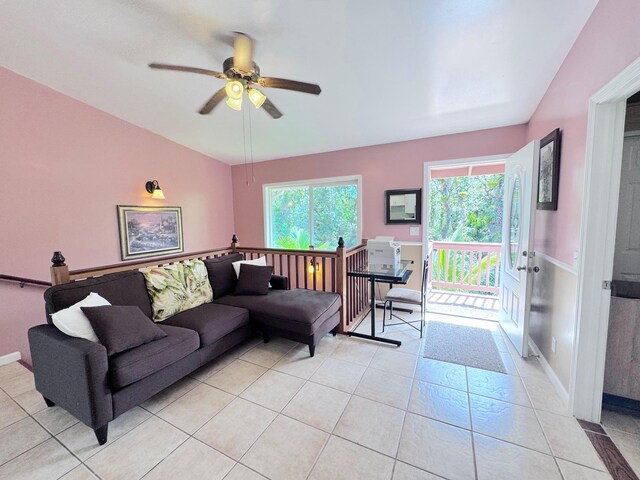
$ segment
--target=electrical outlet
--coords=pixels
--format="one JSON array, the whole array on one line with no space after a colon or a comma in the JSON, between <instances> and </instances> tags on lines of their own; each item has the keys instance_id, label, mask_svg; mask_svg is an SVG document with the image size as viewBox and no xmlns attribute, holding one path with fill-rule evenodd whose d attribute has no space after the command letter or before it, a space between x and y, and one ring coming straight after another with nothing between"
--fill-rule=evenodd
<instances>
[{"instance_id":1,"label":"electrical outlet","mask_svg":"<svg viewBox=\"0 0 640 480\"><path fill-rule=\"evenodd\" d=\"M555 337L552 337L551 345L551 349L554 354L556 351L557 342Z\"/></svg>"},{"instance_id":2,"label":"electrical outlet","mask_svg":"<svg viewBox=\"0 0 640 480\"><path fill-rule=\"evenodd\" d=\"M420 232L420 231L419 227L410 227L410 235L413 236L419 236Z\"/></svg>"}]
</instances>

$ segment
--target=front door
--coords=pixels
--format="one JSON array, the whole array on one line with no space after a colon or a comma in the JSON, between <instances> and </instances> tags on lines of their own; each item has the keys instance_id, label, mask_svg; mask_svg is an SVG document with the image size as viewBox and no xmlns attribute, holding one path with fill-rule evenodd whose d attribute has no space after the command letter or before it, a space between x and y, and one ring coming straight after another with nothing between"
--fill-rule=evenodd
<instances>
[{"instance_id":1,"label":"front door","mask_svg":"<svg viewBox=\"0 0 640 480\"><path fill-rule=\"evenodd\" d=\"M500 323L513 345L524 358L528 355L529 318L532 286L532 270L530 266L533 255L534 219L536 204L536 196L533 191L537 189L539 141L534 141L509 157L505 164L502 249L500 267L500 296L499 319Z\"/></svg>"}]
</instances>

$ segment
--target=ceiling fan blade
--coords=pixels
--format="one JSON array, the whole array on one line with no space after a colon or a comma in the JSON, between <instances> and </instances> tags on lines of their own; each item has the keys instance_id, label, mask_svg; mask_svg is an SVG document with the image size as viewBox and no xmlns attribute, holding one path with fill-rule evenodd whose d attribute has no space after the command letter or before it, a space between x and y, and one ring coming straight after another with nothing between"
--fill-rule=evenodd
<instances>
[{"instance_id":1,"label":"ceiling fan blade","mask_svg":"<svg viewBox=\"0 0 640 480\"><path fill-rule=\"evenodd\" d=\"M318 95L321 93L320 85L279 78L263 77L259 79L260 86L271 88L276 88L296 91Z\"/></svg>"},{"instance_id":2,"label":"ceiling fan blade","mask_svg":"<svg viewBox=\"0 0 640 480\"><path fill-rule=\"evenodd\" d=\"M225 87L219 89L199 111L200 114L203 115L210 113L226 96Z\"/></svg>"},{"instance_id":3,"label":"ceiling fan blade","mask_svg":"<svg viewBox=\"0 0 640 480\"><path fill-rule=\"evenodd\" d=\"M253 68L253 63L252 59L253 55L253 46L254 42L252 38L245 34L240 32L234 32L236 36L234 42L234 67L245 72L250 72Z\"/></svg>"},{"instance_id":4,"label":"ceiling fan blade","mask_svg":"<svg viewBox=\"0 0 640 480\"><path fill-rule=\"evenodd\" d=\"M267 98L263 104L262 107L272 118L277 119L281 117L282 117L282 113L275 107L271 101Z\"/></svg>"},{"instance_id":5,"label":"ceiling fan blade","mask_svg":"<svg viewBox=\"0 0 640 480\"><path fill-rule=\"evenodd\" d=\"M204 69L191 67L171 65L155 63L150 63L148 67L155 69L159 69L179 71L189 72L211 76L223 79L228 78L223 73L215 71Z\"/></svg>"}]
</instances>

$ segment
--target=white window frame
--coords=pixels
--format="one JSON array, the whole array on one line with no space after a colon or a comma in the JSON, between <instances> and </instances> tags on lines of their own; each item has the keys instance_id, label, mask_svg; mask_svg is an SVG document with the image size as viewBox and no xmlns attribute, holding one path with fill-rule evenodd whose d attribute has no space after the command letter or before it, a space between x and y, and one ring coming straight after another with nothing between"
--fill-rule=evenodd
<instances>
[{"instance_id":1,"label":"white window frame","mask_svg":"<svg viewBox=\"0 0 640 480\"><path fill-rule=\"evenodd\" d=\"M264 227L264 243L267 248L272 248L270 243L271 237L271 207L269 193L271 188L281 188L285 187L289 188L326 186L327 187L351 184L355 183L357 188L357 238L359 242L362 238L362 175L353 175L349 176L331 177L314 179L298 180L294 181L263 184ZM313 201L312 190L310 190L309 206L310 230L310 241L313 242ZM337 249L338 240L336 237L335 241Z\"/></svg>"}]
</instances>

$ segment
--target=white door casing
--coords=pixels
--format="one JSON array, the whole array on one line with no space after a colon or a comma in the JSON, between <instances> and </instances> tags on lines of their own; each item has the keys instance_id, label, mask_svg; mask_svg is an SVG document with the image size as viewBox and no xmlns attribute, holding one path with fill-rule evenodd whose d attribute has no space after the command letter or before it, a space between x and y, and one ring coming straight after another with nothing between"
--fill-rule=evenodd
<instances>
[{"instance_id":1,"label":"white door casing","mask_svg":"<svg viewBox=\"0 0 640 480\"><path fill-rule=\"evenodd\" d=\"M622 160L622 171L619 196L615 249L613 272L613 280L640 281L640 135L626 136L624 140Z\"/></svg>"},{"instance_id":2,"label":"white door casing","mask_svg":"<svg viewBox=\"0 0 640 480\"><path fill-rule=\"evenodd\" d=\"M533 141L506 159L503 210L503 228L500 273L500 293L499 320L503 329L518 352L524 357L528 356L529 320L533 272L531 267L533 255L534 226L536 202L534 191L537 187L539 141Z\"/></svg>"},{"instance_id":3,"label":"white door casing","mask_svg":"<svg viewBox=\"0 0 640 480\"><path fill-rule=\"evenodd\" d=\"M575 344L570 387L570 405L572 414L578 418L596 423L600 423L610 301L611 291L603 288L603 282L612 278L619 191L625 120L626 99L640 90L640 57L615 76L589 99L586 159L584 173L585 190L583 195L578 272L578 297L576 317Z\"/></svg>"}]
</instances>

